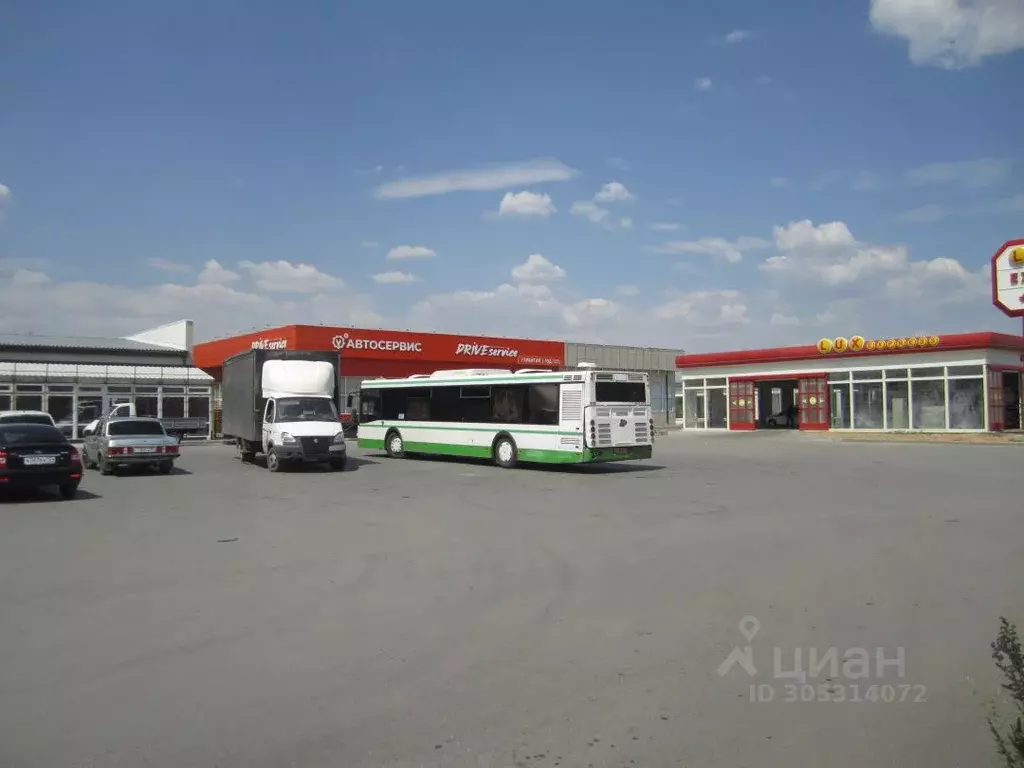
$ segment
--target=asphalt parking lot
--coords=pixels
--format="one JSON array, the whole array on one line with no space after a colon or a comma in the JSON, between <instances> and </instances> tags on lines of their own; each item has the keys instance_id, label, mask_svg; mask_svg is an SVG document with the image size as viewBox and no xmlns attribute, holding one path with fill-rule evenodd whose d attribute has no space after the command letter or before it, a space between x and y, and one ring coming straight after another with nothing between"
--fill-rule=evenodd
<instances>
[{"instance_id":1,"label":"asphalt parking lot","mask_svg":"<svg viewBox=\"0 0 1024 768\"><path fill-rule=\"evenodd\" d=\"M481 463L389 459L353 449L350 471L275 473L238 463L226 445L187 446L174 475L108 477L88 472L75 502L47 496L0 506L0 764L6 768L194 767L519 766L973 766L996 765L984 709L997 680L989 651L1001 614L1024 622L1024 508L1020 495L1024 450L1018 447L844 443L789 434L661 438L652 462L575 470L501 470ZM806 678L815 699L808 702L799 680L775 674L775 648L785 675L799 652L804 671L836 649L840 663L867 648L870 663ZM876 648L904 665L876 665Z\"/></svg>"}]
</instances>

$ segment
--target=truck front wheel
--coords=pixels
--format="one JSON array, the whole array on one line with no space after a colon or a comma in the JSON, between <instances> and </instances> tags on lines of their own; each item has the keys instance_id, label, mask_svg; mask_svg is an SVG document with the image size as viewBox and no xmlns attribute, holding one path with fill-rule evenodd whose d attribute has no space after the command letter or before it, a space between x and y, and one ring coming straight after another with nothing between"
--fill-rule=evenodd
<instances>
[{"instance_id":1,"label":"truck front wheel","mask_svg":"<svg viewBox=\"0 0 1024 768\"><path fill-rule=\"evenodd\" d=\"M279 472L281 469L281 464L272 446L268 448L267 459L267 467L270 472Z\"/></svg>"}]
</instances>

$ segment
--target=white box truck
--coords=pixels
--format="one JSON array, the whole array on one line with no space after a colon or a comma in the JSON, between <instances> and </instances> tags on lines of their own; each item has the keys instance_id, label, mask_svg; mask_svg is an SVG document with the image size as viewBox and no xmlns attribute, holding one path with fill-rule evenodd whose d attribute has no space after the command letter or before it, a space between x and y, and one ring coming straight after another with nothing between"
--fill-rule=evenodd
<instances>
[{"instance_id":1,"label":"white box truck","mask_svg":"<svg viewBox=\"0 0 1024 768\"><path fill-rule=\"evenodd\" d=\"M252 462L256 454L264 454L268 470L275 472L288 465L312 462L328 463L335 471L344 469L347 457L345 439L339 415L341 392L339 354L335 352L314 352L253 349L228 358L222 366L222 432L225 438L234 439L241 462Z\"/></svg>"}]
</instances>

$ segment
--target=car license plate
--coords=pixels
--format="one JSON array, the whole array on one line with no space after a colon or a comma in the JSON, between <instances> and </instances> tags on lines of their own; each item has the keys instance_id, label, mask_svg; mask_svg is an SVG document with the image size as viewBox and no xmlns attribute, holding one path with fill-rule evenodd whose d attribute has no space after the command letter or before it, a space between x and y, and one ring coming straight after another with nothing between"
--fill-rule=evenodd
<instances>
[{"instance_id":1,"label":"car license plate","mask_svg":"<svg viewBox=\"0 0 1024 768\"><path fill-rule=\"evenodd\" d=\"M31 466L52 465L56 464L57 457L52 455L46 456L27 456L23 457L23 464L26 466Z\"/></svg>"},{"instance_id":2,"label":"car license plate","mask_svg":"<svg viewBox=\"0 0 1024 768\"><path fill-rule=\"evenodd\" d=\"M624 447L617 447L613 449L613 453L619 455L626 455L629 449Z\"/></svg>"}]
</instances>

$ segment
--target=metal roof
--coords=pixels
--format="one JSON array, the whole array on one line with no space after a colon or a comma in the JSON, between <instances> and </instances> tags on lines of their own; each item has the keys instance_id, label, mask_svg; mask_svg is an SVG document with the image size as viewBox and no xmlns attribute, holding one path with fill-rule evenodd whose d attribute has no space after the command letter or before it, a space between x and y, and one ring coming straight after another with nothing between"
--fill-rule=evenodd
<instances>
[{"instance_id":1,"label":"metal roof","mask_svg":"<svg viewBox=\"0 0 1024 768\"><path fill-rule=\"evenodd\" d=\"M165 346L120 338L87 337L81 336L53 336L30 334L0 334L0 348L7 347L36 348L99 351L117 351L163 353L180 356L188 351Z\"/></svg>"}]
</instances>

